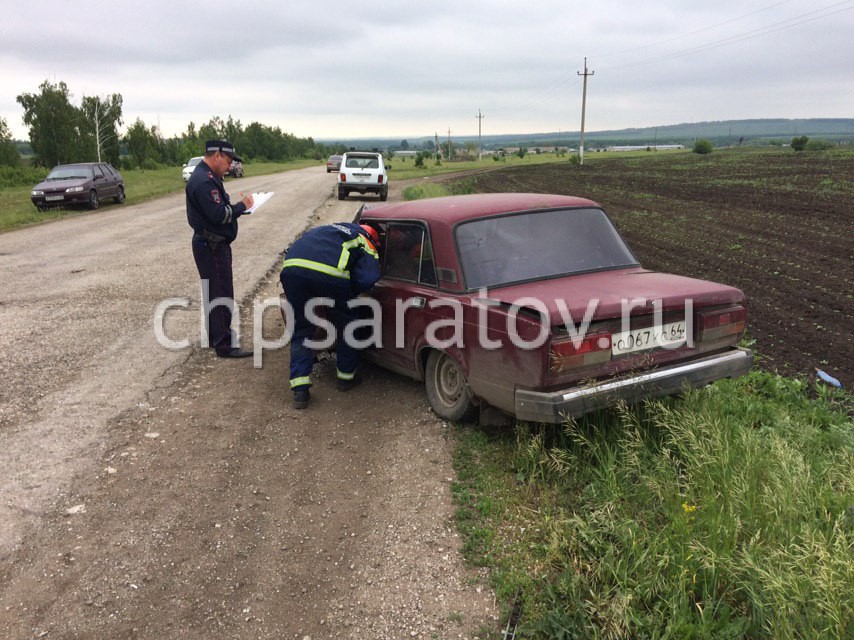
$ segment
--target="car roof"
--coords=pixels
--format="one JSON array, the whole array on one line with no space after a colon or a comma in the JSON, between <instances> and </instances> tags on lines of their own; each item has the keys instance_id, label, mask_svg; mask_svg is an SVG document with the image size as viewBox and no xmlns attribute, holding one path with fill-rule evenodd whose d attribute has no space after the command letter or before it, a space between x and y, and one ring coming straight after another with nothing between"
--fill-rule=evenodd
<instances>
[{"instance_id":1,"label":"car roof","mask_svg":"<svg viewBox=\"0 0 854 640\"><path fill-rule=\"evenodd\" d=\"M492 194L474 194L425 199L368 208L363 212L363 217L371 219L415 219L452 225L470 219L525 211L562 208L599 207L597 203L587 199L573 196L529 193L494 193Z\"/></svg>"},{"instance_id":2,"label":"car roof","mask_svg":"<svg viewBox=\"0 0 854 640\"><path fill-rule=\"evenodd\" d=\"M69 163L56 165L56 166L52 168L66 167L83 166L92 167L90 166L109 164L105 162L77 162L73 163Z\"/></svg>"}]
</instances>

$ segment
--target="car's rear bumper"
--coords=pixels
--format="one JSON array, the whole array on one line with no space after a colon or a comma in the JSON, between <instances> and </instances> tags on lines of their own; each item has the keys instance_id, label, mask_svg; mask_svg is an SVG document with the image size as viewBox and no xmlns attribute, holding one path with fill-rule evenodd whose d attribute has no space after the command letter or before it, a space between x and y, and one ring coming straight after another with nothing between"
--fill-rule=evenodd
<instances>
[{"instance_id":1,"label":"car's rear bumper","mask_svg":"<svg viewBox=\"0 0 854 640\"><path fill-rule=\"evenodd\" d=\"M746 374L754 364L752 351L741 348L734 348L724 353L708 356L685 363L677 364L638 374L618 378L594 384L552 392L540 392L528 390L517 390L515 394L515 412L517 419L536 422L561 423L568 416L579 416L598 409L614 405L619 401L631 403L648 398L675 394L686 387L697 388L722 378L733 378Z\"/></svg>"}]
</instances>

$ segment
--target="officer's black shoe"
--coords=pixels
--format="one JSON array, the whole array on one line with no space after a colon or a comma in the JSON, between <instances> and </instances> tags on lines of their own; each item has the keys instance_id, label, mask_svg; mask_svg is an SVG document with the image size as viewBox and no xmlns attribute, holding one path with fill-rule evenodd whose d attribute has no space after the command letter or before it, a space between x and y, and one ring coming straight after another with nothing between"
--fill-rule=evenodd
<instances>
[{"instance_id":1,"label":"officer's black shoe","mask_svg":"<svg viewBox=\"0 0 854 640\"><path fill-rule=\"evenodd\" d=\"M244 350L239 348L233 348L228 351L222 352L218 352L217 356L221 358L247 358L253 356L253 352Z\"/></svg>"},{"instance_id":2,"label":"officer's black shoe","mask_svg":"<svg viewBox=\"0 0 854 640\"><path fill-rule=\"evenodd\" d=\"M361 384L362 380L360 374L355 374L353 378L348 380L338 378L337 383L337 387L338 391L343 392L347 392Z\"/></svg>"},{"instance_id":3,"label":"officer's black shoe","mask_svg":"<svg viewBox=\"0 0 854 640\"><path fill-rule=\"evenodd\" d=\"M294 408L299 410L307 408L310 398L310 392L308 387L299 387L294 390Z\"/></svg>"}]
</instances>

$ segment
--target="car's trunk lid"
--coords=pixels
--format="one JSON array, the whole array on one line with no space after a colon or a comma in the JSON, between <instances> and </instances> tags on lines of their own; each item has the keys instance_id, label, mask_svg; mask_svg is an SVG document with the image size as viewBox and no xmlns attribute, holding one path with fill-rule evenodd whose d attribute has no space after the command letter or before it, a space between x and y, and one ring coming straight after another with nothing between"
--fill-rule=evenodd
<instances>
[{"instance_id":1,"label":"car's trunk lid","mask_svg":"<svg viewBox=\"0 0 854 640\"><path fill-rule=\"evenodd\" d=\"M657 307L661 312L684 311L686 300L691 300L694 310L700 307L741 303L745 297L739 289L707 281L634 267L630 268L596 272L525 283L487 290L483 297L509 305L517 304L540 312L544 309L548 311L550 325L563 325L568 314L577 325L586 316L594 322L622 318L625 312L634 317L653 313ZM592 308L592 316L587 315Z\"/></svg>"}]
</instances>

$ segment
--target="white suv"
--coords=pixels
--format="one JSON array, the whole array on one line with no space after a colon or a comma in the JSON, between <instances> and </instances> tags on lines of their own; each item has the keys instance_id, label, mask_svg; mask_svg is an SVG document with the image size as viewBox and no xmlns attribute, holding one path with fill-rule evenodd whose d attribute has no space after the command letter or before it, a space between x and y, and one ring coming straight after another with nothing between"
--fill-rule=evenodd
<instances>
[{"instance_id":1,"label":"white suv","mask_svg":"<svg viewBox=\"0 0 854 640\"><path fill-rule=\"evenodd\" d=\"M345 153L342 158L338 176L338 200L344 200L353 190L362 194L370 192L378 194L381 201L386 201L388 196L388 179L382 155L377 152L355 151Z\"/></svg>"}]
</instances>

